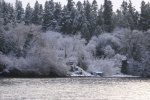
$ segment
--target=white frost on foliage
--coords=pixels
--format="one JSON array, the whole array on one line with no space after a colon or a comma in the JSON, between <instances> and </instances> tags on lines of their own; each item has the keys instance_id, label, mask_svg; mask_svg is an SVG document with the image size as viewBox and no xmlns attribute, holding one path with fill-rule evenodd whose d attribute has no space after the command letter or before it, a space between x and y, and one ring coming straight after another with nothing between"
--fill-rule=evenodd
<instances>
[{"instance_id":1,"label":"white frost on foliage","mask_svg":"<svg viewBox=\"0 0 150 100\"><path fill-rule=\"evenodd\" d=\"M110 45L116 47L120 47L121 45L120 40L116 37L112 35L114 34L105 33L103 34L98 37L99 39L100 40L98 42L102 45L107 46L105 45Z\"/></svg>"},{"instance_id":2,"label":"white frost on foliage","mask_svg":"<svg viewBox=\"0 0 150 100\"><path fill-rule=\"evenodd\" d=\"M115 55L115 52L110 45L107 45L104 49L104 54L108 56L107 57L111 58L112 57Z\"/></svg>"},{"instance_id":3,"label":"white frost on foliage","mask_svg":"<svg viewBox=\"0 0 150 100\"><path fill-rule=\"evenodd\" d=\"M121 61L122 56L118 54L113 57L114 58L108 59L100 59L94 60L91 62L89 70L92 71L99 71L104 73L104 76L110 76L120 74L121 72L120 73L121 67L121 63L122 59Z\"/></svg>"},{"instance_id":4,"label":"white frost on foliage","mask_svg":"<svg viewBox=\"0 0 150 100\"><path fill-rule=\"evenodd\" d=\"M18 27L9 31L4 35L5 39L8 43L9 44L13 43L13 50L8 55L0 54L0 63L2 63L6 65L7 69L16 68L25 71L35 71L39 73L47 75L49 74L51 70L55 70L64 74L66 74L69 69L67 65L66 67L66 62L72 61L79 65L79 67L87 69L89 72L92 71L101 71L107 76L115 75L120 73L121 61L121 55L117 54L121 47L121 38L118 34L121 32L116 32L111 34L107 33L104 33L98 36L99 37L93 36L87 45L85 39L81 38L81 34L70 36L66 35L62 35L61 33L50 31L48 31L45 33L40 32L36 26L18 26ZM21 50L25 50L25 54L26 53L24 57L17 57L16 58L15 53L20 51ZM97 49L104 53L105 59L103 57L101 58L97 58Z\"/></svg>"}]
</instances>

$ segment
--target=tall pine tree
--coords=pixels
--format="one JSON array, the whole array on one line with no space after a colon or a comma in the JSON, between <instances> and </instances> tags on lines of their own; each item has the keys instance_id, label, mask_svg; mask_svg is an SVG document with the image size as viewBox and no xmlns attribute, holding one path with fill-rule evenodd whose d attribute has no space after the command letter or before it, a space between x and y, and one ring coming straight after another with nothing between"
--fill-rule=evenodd
<instances>
[{"instance_id":1,"label":"tall pine tree","mask_svg":"<svg viewBox=\"0 0 150 100\"><path fill-rule=\"evenodd\" d=\"M36 1L33 11L32 18L32 23L36 25L40 25L41 23L41 15L42 17L41 13L42 15L41 10L43 8L40 8L40 3L39 5L38 1Z\"/></svg>"},{"instance_id":2,"label":"tall pine tree","mask_svg":"<svg viewBox=\"0 0 150 100\"><path fill-rule=\"evenodd\" d=\"M23 18L24 10L22 6L22 2L18 0L16 0L15 9L16 15L16 19L18 23L19 23L23 21Z\"/></svg>"},{"instance_id":3,"label":"tall pine tree","mask_svg":"<svg viewBox=\"0 0 150 100\"><path fill-rule=\"evenodd\" d=\"M141 6L141 10L140 21L140 25L139 26L141 30L146 31L149 29L150 29L150 3L147 3L146 5L145 1L142 1Z\"/></svg>"},{"instance_id":4,"label":"tall pine tree","mask_svg":"<svg viewBox=\"0 0 150 100\"><path fill-rule=\"evenodd\" d=\"M67 7L66 5L63 9L63 13L64 15L61 21L61 27L62 25L61 29L63 33L72 34L73 32L73 23L75 16L76 10L75 9L73 0L68 0Z\"/></svg>"},{"instance_id":5,"label":"tall pine tree","mask_svg":"<svg viewBox=\"0 0 150 100\"><path fill-rule=\"evenodd\" d=\"M26 25L29 25L31 23L32 17L32 12L33 12L31 7L30 6L29 2L26 7L25 13L25 17L24 20Z\"/></svg>"},{"instance_id":6,"label":"tall pine tree","mask_svg":"<svg viewBox=\"0 0 150 100\"><path fill-rule=\"evenodd\" d=\"M47 30L49 27L50 29L53 23L54 15L54 4L53 0L50 1L46 1L45 4L43 16L43 23L42 24L43 30Z\"/></svg>"},{"instance_id":7,"label":"tall pine tree","mask_svg":"<svg viewBox=\"0 0 150 100\"><path fill-rule=\"evenodd\" d=\"M109 0L105 0L104 5L104 10L103 14L104 22L105 31L110 32L114 31L113 30L112 17L113 13L112 6L112 2Z\"/></svg>"}]
</instances>

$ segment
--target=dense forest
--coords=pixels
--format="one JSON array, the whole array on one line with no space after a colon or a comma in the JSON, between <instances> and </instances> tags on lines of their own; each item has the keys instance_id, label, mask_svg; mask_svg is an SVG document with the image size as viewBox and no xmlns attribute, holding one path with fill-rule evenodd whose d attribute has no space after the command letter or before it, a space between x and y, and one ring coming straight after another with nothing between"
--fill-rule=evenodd
<instances>
[{"instance_id":1,"label":"dense forest","mask_svg":"<svg viewBox=\"0 0 150 100\"><path fill-rule=\"evenodd\" d=\"M76 4L73 0L68 0L67 5L63 6L58 2L54 2L53 0L46 1L44 6L38 3L38 1L35 2L34 8L31 7L29 3L27 5L25 9L22 6L22 1L16 0L15 7L10 3L5 2L4 0L0 0L0 76L15 76L19 75L23 76L30 75L38 76L39 74L43 76L65 76L69 69L66 65L66 62L70 59L77 63L77 65L81 67L85 70L89 72L97 70L98 71L103 71L105 74L105 76L109 76L124 73L122 74L138 75L136 76L150 77L150 29L150 3L147 3L144 1L141 2L141 11L137 11L133 5L131 0L129 2L123 1L120 7L117 11L113 11L113 5L111 0L105 0L103 5L99 5L96 0L91 3L87 0L83 2L78 1ZM127 65L123 69L122 59L127 57Z\"/></svg>"}]
</instances>

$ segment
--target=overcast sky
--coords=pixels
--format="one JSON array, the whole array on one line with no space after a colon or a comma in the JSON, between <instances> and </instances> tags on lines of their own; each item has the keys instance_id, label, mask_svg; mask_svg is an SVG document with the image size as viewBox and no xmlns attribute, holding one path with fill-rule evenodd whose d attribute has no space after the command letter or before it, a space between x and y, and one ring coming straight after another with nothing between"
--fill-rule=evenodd
<instances>
[{"instance_id":1,"label":"overcast sky","mask_svg":"<svg viewBox=\"0 0 150 100\"><path fill-rule=\"evenodd\" d=\"M113 4L113 9L115 10L119 8L120 8L120 6L123 0L111 0ZM141 3L142 0L131 0L133 4L134 8L135 6L137 10L140 11L140 7ZM28 1L32 7L33 7L36 1L37 0L21 0L23 4L23 8L24 7L27 5ZM63 5L66 5L67 1L68 0L52 0L55 2L59 2ZM99 5L103 4L104 0L97 0L98 4ZM40 4L43 4L43 6L46 0L38 0ZM6 1L15 4L13 3L17 0L4 0ZM75 2L79 1L83 2L85 0L74 0ZM150 0L143 0L146 2L150 1ZM89 0L91 2L94 0ZM126 0L124 1L128 1L130 0Z\"/></svg>"}]
</instances>

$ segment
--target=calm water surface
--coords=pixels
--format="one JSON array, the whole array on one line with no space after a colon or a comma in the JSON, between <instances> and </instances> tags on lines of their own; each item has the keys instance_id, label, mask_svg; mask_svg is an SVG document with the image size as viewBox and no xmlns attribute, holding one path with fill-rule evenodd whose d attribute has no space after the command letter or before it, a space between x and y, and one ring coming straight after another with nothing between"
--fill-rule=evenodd
<instances>
[{"instance_id":1,"label":"calm water surface","mask_svg":"<svg viewBox=\"0 0 150 100\"><path fill-rule=\"evenodd\" d=\"M60 78L32 79L26 79L12 78L14 79L8 78L1 78L0 81L0 100L150 100L150 81L149 79L131 78Z\"/></svg>"}]
</instances>

